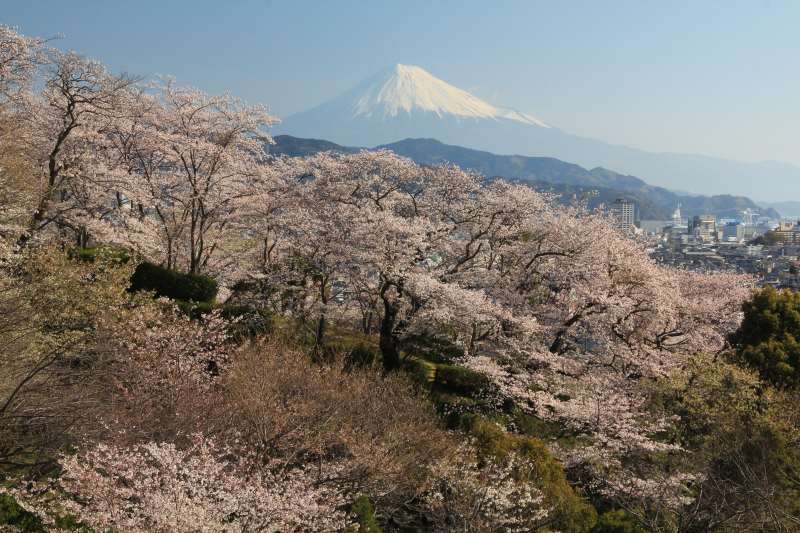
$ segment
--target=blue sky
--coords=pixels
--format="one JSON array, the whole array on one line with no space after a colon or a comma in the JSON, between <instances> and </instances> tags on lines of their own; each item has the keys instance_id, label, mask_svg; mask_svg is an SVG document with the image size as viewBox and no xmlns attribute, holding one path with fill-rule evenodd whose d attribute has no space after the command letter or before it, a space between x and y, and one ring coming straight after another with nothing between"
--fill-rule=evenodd
<instances>
[{"instance_id":1,"label":"blue sky","mask_svg":"<svg viewBox=\"0 0 800 533\"><path fill-rule=\"evenodd\" d=\"M143 75L172 74L181 82L214 92L227 90L252 102L266 103L279 116L306 109L342 92L378 70L395 63L418 64L440 78L492 102L528 112L571 133L656 151L701 153L743 160L783 160L800 164L800 1L588 1L584 2L494 1L334 1L270 0L226 1L81 1L2 0L0 23L17 26L26 34L46 36L64 34L57 46L76 50L106 62L111 68Z\"/></svg>"}]
</instances>

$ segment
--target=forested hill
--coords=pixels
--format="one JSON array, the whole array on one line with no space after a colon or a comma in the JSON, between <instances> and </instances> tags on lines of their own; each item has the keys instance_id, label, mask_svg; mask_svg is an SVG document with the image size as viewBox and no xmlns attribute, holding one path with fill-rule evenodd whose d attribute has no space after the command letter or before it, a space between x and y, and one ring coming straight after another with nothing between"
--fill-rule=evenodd
<instances>
[{"instance_id":1,"label":"forested hill","mask_svg":"<svg viewBox=\"0 0 800 533\"><path fill-rule=\"evenodd\" d=\"M638 177L625 175L600 167L589 170L578 165L547 157L529 157L514 155L501 155L442 143L434 139L406 139L393 143L379 146L411 159L420 164L454 163L463 168L472 169L490 177L502 177L529 183L539 190L546 190L560 195L564 201L571 201L573 197L588 199L590 206L609 203L622 196L637 202L640 219L668 220L678 203L685 216L710 213L720 217L737 217L746 208L777 218L781 215L773 208L763 209L747 197L727 195L706 196L679 194L661 187L651 186ZM286 135L278 135L269 149L271 153L293 156L303 156L324 151L352 153L360 149L342 146L325 140L299 138Z\"/></svg>"}]
</instances>

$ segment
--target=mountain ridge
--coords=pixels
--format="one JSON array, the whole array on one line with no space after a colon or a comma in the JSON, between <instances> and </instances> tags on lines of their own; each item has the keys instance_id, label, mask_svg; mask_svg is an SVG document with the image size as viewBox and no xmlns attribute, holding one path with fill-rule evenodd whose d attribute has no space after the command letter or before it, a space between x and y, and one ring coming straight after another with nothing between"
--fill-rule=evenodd
<instances>
[{"instance_id":1,"label":"mountain ridge","mask_svg":"<svg viewBox=\"0 0 800 533\"><path fill-rule=\"evenodd\" d=\"M781 215L772 208L762 209L748 197L728 195L682 195L661 187L654 186L635 176L626 175L600 167L589 170L579 165L550 157L532 157L516 155L503 155L446 144L434 139L406 139L374 147L389 149L420 164L454 163L464 168L477 171L490 178L500 177L529 184L536 188L561 195L563 201L569 201L572 197L586 198L591 207L612 202L619 196L630 198L636 202L642 219L669 220L674 209L679 203L684 214L689 216L712 213L719 217L738 217L744 209L750 208L776 218ZM342 146L327 140L300 138L284 135L274 137L275 143L268 148L273 155L303 156L325 151L353 153L366 148Z\"/></svg>"}]
</instances>

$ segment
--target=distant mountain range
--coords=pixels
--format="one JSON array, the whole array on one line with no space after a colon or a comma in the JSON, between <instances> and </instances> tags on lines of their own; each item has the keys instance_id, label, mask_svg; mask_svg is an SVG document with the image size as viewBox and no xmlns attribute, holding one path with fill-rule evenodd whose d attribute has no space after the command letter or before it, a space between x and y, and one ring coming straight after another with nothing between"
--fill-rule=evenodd
<instances>
[{"instance_id":1,"label":"distant mountain range","mask_svg":"<svg viewBox=\"0 0 800 533\"><path fill-rule=\"evenodd\" d=\"M347 146L373 146L407 138L434 138L446 143L491 152L553 157L589 168L602 167L633 175L646 176L653 185L703 194L726 192L745 195L766 201L800 200L800 168L791 164L775 162L748 163L694 154L654 153L572 135L548 124L529 114L490 104L463 90L446 83L418 66L396 65L369 78L343 94L315 108L288 117L274 129L277 134L322 138Z\"/></svg>"},{"instance_id":2,"label":"distant mountain range","mask_svg":"<svg viewBox=\"0 0 800 533\"><path fill-rule=\"evenodd\" d=\"M776 210L781 213L782 216L789 218L796 218L800 219L800 201L785 201L781 202L758 202L764 209L771 208Z\"/></svg>"},{"instance_id":3,"label":"distant mountain range","mask_svg":"<svg viewBox=\"0 0 800 533\"><path fill-rule=\"evenodd\" d=\"M548 191L560 195L562 201L570 201L575 197L587 200L592 207L602 204L609 204L620 196L633 200L639 209L639 218L647 220L669 220L679 204L684 217L709 213L721 217L738 217L747 208L777 218L781 215L770 207L762 208L747 197L726 195L706 196L679 194L660 187L651 186L641 179L599 167L589 170L577 165L549 157L529 157L514 155L501 155L445 144L434 139L406 139L398 142L381 145L376 148L385 148L422 164L453 163L463 168L477 171L490 178L501 177L529 184L539 190ZM278 135L269 149L272 154L300 157L326 151L353 153L363 149L339 145L330 141Z\"/></svg>"}]
</instances>

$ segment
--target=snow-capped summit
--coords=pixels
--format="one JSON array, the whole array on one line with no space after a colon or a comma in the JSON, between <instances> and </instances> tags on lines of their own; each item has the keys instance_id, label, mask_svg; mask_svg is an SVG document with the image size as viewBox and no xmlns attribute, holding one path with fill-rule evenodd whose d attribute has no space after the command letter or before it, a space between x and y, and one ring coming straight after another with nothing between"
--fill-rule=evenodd
<instances>
[{"instance_id":1,"label":"snow-capped summit","mask_svg":"<svg viewBox=\"0 0 800 533\"><path fill-rule=\"evenodd\" d=\"M275 132L304 137L322 138L350 146L372 146L389 143L408 137L431 137L456 143L471 139L478 135L483 139L510 135L518 137L529 130L537 130L541 135L556 130L533 116L508 108L493 105L440 79L418 66L397 64L366 79L353 88L329 101L309 110L288 117L275 128Z\"/></svg>"},{"instance_id":2,"label":"snow-capped summit","mask_svg":"<svg viewBox=\"0 0 800 533\"><path fill-rule=\"evenodd\" d=\"M509 109L496 107L459 88L452 86L418 66L398 64L361 83L355 90L343 96L344 100L350 102L354 116L373 117L394 117L403 112L410 114L418 111L434 113L439 117L450 115L458 117L484 119L507 119L542 127L549 127L543 122L531 116Z\"/></svg>"}]
</instances>

